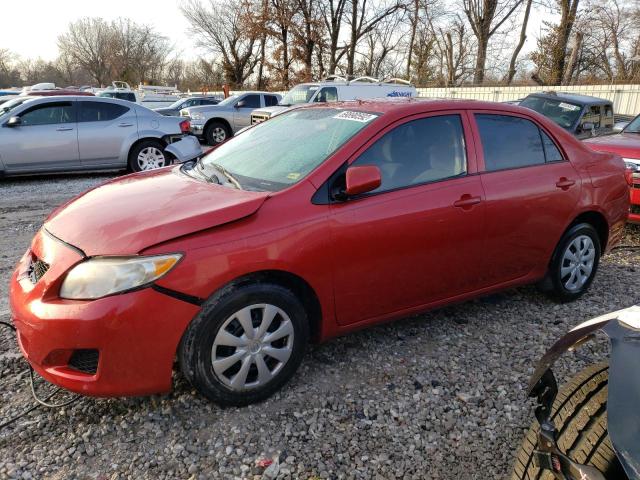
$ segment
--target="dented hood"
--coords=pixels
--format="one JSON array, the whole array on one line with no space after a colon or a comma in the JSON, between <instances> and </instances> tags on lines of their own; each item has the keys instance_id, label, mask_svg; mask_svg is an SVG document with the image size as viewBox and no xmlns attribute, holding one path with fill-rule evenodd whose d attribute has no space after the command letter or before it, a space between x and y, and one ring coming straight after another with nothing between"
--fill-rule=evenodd
<instances>
[{"instance_id":1,"label":"dented hood","mask_svg":"<svg viewBox=\"0 0 640 480\"><path fill-rule=\"evenodd\" d=\"M51 234L83 251L87 256L135 254L148 247L171 239L238 220L256 212L268 196L270 192L250 192L196 180L180 172L178 166L119 178L88 191L54 211L47 220L44 226Z\"/></svg>"}]
</instances>

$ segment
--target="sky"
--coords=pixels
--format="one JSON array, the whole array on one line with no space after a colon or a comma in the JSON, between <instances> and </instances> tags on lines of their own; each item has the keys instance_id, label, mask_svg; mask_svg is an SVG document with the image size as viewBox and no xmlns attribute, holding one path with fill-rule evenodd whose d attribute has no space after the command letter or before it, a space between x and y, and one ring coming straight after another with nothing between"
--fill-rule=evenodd
<instances>
[{"instance_id":1,"label":"sky","mask_svg":"<svg viewBox=\"0 0 640 480\"><path fill-rule=\"evenodd\" d=\"M127 17L138 23L152 24L158 32L168 37L176 47L176 51L181 51L186 57L195 58L194 42L190 39L189 26L178 7L179 0L107 0L103 1L85 0L66 0L62 2L54 0L30 0L28 9L30 13L24 21L2 21L0 29L0 48L5 48L25 58L40 58L51 61L57 57L57 37L66 30L69 23L83 17L101 17L106 20L112 20L119 17ZM0 11L12 10L16 3L12 1L5 5L5 0L0 0Z\"/></svg>"},{"instance_id":2,"label":"sky","mask_svg":"<svg viewBox=\"0 0 640 480\"><path fill-rule=\"evenodd\" d=\"M69 23L82 17L92 16L110 20L120 17L129 17L135 22L153 25L159 33L168 37L185 59L196 59L198 54L187 23L178 7L180 0L67 0L60 2L53 0L29 0L29 14L27 22L15 21L1 21L0 34L0 48L8 49L24 58L40 58L51 61L57 57L57 39L60 34L65 32ZM528 38L522 53L526 53L535 48L536 39L539 34L541 18L540 13L533 11L531 15ZM3 5L7 0L0 0L0 10L13 9L8 5ZM447 4L454 0L445 0Z\"/></svg>"}]
</instances>

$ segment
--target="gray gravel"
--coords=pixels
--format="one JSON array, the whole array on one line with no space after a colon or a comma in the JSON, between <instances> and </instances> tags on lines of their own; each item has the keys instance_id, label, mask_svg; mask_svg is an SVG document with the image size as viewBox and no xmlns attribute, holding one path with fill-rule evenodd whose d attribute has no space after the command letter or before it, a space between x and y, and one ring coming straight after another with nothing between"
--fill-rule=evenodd
<instances>
[{"instance_id":1,"label":"gray gravel","mask_svg":"<svg viewBox=\"0 0 640 480\"><path fill-rule=\"evenodd\" d=\"M289 385L265 403L244 408L222 409L198 397L178 374L170 395L131 399L81 399L67 408L49 410L40 408L0 432L0 478L174 479L227 478L377 478L486 479L507 477L514 453L533 416L523 389L536 361L553 341L581 320L640 301L635 287L640 279L637 252L620 250L604 258L590 293L574 304L557 305L529 286L359 332L311 348L300 370ZM109 178L109 174L2 180L0 186L0 316L7 308L7 283L14 265L49 211L69 197ZM4 329L0 333L0 422L32 404L24 375L16 377L24 368L13 339ZM602 342L589 345L561 360L558 370L560 379L608 351ZM640 229L629 226L624 243L640 245Z\"/></svg>"}]
</instances>

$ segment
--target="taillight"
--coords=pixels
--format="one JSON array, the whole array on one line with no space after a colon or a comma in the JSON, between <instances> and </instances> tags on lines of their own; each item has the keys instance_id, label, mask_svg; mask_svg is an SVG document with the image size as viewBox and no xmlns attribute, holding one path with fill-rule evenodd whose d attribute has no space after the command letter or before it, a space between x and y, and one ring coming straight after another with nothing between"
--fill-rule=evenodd
<instances>
[{"instance_id":1,"label":"taillight","mask_svg":"<svg viewBox=\"0 0 640 480\"><path fill-rule=\"evenodd\" d=\"M179 126L182 133L189 133L190 131L190 121L188 120L183 120L185 121L180 122Z\"/></svg>"}]
</instances>

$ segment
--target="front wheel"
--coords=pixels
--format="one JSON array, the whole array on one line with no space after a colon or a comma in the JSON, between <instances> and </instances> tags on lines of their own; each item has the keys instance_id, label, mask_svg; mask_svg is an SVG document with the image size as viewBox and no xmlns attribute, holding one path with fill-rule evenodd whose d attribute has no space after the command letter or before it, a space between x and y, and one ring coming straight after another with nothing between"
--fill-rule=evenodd
<instances>
[{"instance_id":1,"label":"front wheel","mask_svg":"<svg viewBox=\"0 0 640 480\"><path fill-rule=\"evenodd\" d=\"M129 153L128 163L130 171L137 172L151 170L167 166L172 163L168 155L164 150L164 146L161 142L154 140L145 140L136 145Z\"/></svg>"},{"instance_id":2,"label":"front wheel","mask_svg":"<svg viewBox=\"0 0 640 480\"><path fill-rule=\"evenodd\" d=\"M307 315L302 305L292 292L278 285L266 284L250 284L234 288L224 289L209 300L201 312L192 322L183 336L179 350L179 361L183 374L200 393L223 406L230 405L240 406L264 400L284 385L295 372L300 364L309 338L309 331Z\"/></svg>"},{"instance_id":3,"label":"front wheel","mask_svg":"<svg viewBox=\"0 0 640 480\"><path fill-rule=\"evenodd\" d=\"M572 227L564 234L557 247L551 262L548 274L551 287L550 293L561 302L567 302L575 300L582 296L588 289L594 278L598 268L601 251L600 238L594 227L586 223L581 223Z\"/></svg>"},{"instance_id":4,"label":"front wheel","mask_svg":"<svg viewBox=\"0 0 640 480\"><path fill-rule=\"evenodd\" d=\"M577 463L594 466L609 480L622 480L627 478L612 446L607 429L607 416L608 368L606 363L600 363L585 369L560 390L553 405L552 418L558 432L557 444L559 449ZM555 478L552 472L539 469L533 462L534 452L536 448L539 429L539 423L534 421L517 453L511 480L551 480Z\"/></svg>"},{"instance_id":5,"label":"front wheel","mask_svg":"<svg viewBox=\"0 0 640 480\"><path fill-rule=\"evenodd\" d=\"M231 137L231 133L229 129L226 125L221 122L213 121L208 124L204 130L203 135L207 144L213 146L222 143Z\"/></svg>"}]
</instances>

